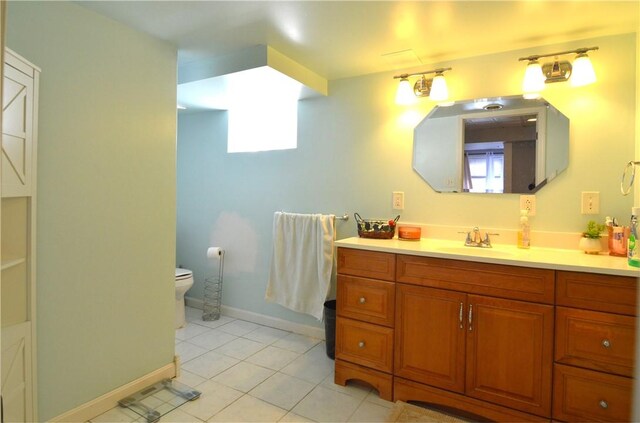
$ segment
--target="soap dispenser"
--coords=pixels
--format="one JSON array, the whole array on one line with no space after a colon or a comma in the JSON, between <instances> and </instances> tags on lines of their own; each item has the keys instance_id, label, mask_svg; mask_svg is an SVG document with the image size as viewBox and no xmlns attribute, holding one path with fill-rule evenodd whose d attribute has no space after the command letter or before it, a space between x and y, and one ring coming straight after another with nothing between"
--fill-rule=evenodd
<instances>
[{"instance_id":1,"label":"soap dispenser","mask_svg":"<svg viewBox=\"0 0 640 423\"><path fill-rule=\"evenodd\" d=\"M517 239L517 247L520 248L526 249L530 248L530 227L528 217L528 210L524 209L520 211L520 218L518 234Z\"/></svg>"}]
</instances>

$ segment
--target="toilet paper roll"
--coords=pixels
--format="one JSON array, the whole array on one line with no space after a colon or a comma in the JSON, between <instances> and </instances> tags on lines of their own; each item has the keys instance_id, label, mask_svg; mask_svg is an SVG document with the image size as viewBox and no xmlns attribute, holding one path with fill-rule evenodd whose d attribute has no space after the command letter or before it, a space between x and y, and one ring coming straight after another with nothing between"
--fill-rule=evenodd
<instances>
[{"instance_id":1,"label":"toilet paper roll","mask_svg":"<svg viewBox=\"0 0 640 423\"><path fill-rule=\"evenodd\" d=\"M207 257L210 258L217 258L222 255L223 250L219 247L209 247L207 250Z\"/></svg>"}]
</instances>

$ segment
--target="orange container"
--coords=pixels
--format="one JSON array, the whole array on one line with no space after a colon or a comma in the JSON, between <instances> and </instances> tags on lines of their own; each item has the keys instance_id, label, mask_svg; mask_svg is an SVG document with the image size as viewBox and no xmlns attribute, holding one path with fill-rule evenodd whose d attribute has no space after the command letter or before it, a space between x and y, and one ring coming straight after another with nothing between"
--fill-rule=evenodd
<instances>
[{"instance_id":1,"label":"orange container","mask_svg":"<svg viewBox=\"0 0 640 423\"><path fill-rule=\"evenodd\" d=\"M420 240L421 236L421 228L413 226L398 226L398 239L407 240Z\"/></svg>"},{"instance_id":2,"label":"orange container","mask_svg":"<svg viewBox=\"0 0 640 423\"><path fill-rule=\"evenodd\" d=\"M630 228L623 226L617 226L615 227L607 226L608 234L608 241L609 255L613 256L626 257L627 255L627 243L630 233Z\"/></svg>"}]
</instances>

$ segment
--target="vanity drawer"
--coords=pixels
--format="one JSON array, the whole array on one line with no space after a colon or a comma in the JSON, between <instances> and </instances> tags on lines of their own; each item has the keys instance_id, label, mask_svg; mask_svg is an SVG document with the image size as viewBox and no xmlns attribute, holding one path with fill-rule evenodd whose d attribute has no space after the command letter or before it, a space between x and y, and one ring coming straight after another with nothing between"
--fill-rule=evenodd
<instances>
[{"instance_id":1,"label":"vanity drawer","mask_svg":"<svg viewBox=\"0 0 640 423\"><path fill-rule=\"evenodd\" d=\"M393 362L393 330L389 328L375 325L354 320L338 317L336 324L336 358L385 372L391 373Z\"/></svg>"},{"instance_id":2,"label":"vanity drawer","mask_svg":"<svg viewBox=\"0 0 640 423\"><path fill-rule=\"evenodd\" d=\"M554 304L554 286L555 274L553 270L501 265L467 261L403 255L397 255L397 282L455 290L475 294L483 294L497 297L535 302L547 304Z\"/></svg>"},{"instance_id":3,"label":"vanity drawer","mask_svg":"<svg viewBox=\"0 0 640 423\"><path fill-rule=\"evenodd\" d=\"M395 254L344 248L339 247L337 265L339 274L343 274L392 281L395 279Z\"/></svg>"},{"instance_id":4,"label":"vanity drawer","mask_svg":"<svg viewBox=\"0 0 640 423\"><path fill-rule=\"evenodd\" d=\"M567 308L557 306L556 313L556 339L555 360L562 363L599 370L631 377L633 373L635 334L635 318L627 316Z\"/></svg>"},{"instance_id":5,"label":"vanity drawer","mask_svg":"<svg viewBox=\"0 0 640 423\"><path fill-rule=\"evenodd\" d=\"M626 422L630 421L631 411L631 399L632 379L603 373L556 364L554 370L553 419L568 421L589 421Z\"/></svg>"},{"instance_id":6,"label":"vanity drawer","mask_svg":"<svg viewBox=\"0 0 640 423\"><path fill-rule=\"evenodd\" d=\"M556 301L557 305L630 315L636 315L636 301L637 279L632 277L605 275L575 272L557 271Z\"/></svg>"},{"instance_id":7,"label":"vanity drawer","mask_svg":"<svg viewBox=\"0 0 640 423\"><path fill-rule=\"evenodd\" d=\"M395 291L395 283L342 275L338 275L337 282L337 314L341 316L386 326L393 327L394 317Z\"/></svg>"}]
</instances>

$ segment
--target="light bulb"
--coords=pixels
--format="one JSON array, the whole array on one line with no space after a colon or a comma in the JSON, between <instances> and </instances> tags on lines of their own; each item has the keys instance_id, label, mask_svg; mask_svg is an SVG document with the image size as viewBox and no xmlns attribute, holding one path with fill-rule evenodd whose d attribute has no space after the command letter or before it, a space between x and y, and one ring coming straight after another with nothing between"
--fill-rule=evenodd
<instances>
[{"instance_id":1,"label":"light bulb","mask_svg":"<svg viewBox=\"0 0 640 423\"><path fill-rule=\"evenodd\" d=\"M415 104L417 101L410 83L407 78L401 78L397 89L396 96L396 103L400 105L408 105Z\"/></svg>"},{"instance_id":2,"label":"light bulb","mask_svg":"<svg viewBox=\"0 0 640 423\"><path fill-rule=\"evenodd\" d=\"M522 87L523 93L523 97L527 99L531 99L540 97L540 92L545 88L545 78L541 66L537 60L531 60L526 69Z\"/></svg>"},{"instance_id":3,"label":"light bulb","mask_svg":"<svg viewBox=\"0 0 640 423\"><path fill-rule=\"evenodd\" d=\"M577 55L573 63L573 69L572 74L570 79L572 86L576 86L576 87L590 84L596 82L596 77L594 69L592 64L589 58L586 53L582 53Z\"/></svg>"},{"instance_id":4,"label":"light bulb","mask_svg":"<svg viewBox=\"0 0 640 423\"><path fill-rule=\"evenodd\" d=\"M448 99L448 95L449 97L446 81L443 75L439 73L433 79L430 94L430 99L434 101L442 101Z\"/></svg>"}]
</instances>

